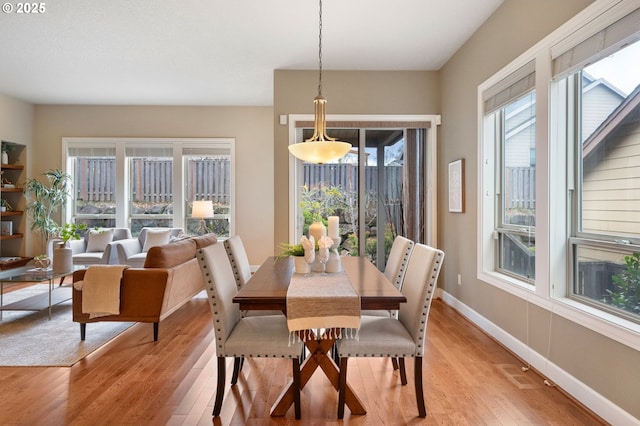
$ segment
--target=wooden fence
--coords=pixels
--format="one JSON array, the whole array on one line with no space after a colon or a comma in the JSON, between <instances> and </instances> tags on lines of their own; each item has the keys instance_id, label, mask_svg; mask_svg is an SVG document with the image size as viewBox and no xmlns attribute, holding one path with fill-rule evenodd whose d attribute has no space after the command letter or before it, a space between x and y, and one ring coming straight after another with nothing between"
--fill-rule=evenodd
<instances>
[{"instance_id":1,"label":"wooden fence","mask_svg":"<svg viewBox=\"0 0 640 426\"><path fill-rule=\"evenodd\" d=\"M230 163L228 159L189 159L187 168L188 172L187 181L187 199L193 200L200 199L209 199L216 203L227 204L230 199ZM157 203L172 203L172 195L173 169L171 160L133 159L131 168L133 188L132 195L134 202ZM109 158L77 158L76 163L76 172L75 181L76 199L89 202L115 202L115 159Z\"/></svg>"},{"instance_id":2,"label":"wooden fence","mask_svg":"<svg viewBox=\"0 0 640 426\"><path fill-rule=\"evenodd\" d=\"M518 167L514 168L506 168L505 183L506 181L505 205L507 209L535 209L535 193L536 187L535 185L536 171L535 167Z\"/></svg>"},{"instance_id":3,"label":"wooden fence","mask_svg":"<svg viewBox=\"0 0 640 426\"><path fill-rule=\"evenodd\" d=\"M187 181L188 199L210 199L217 203L228 203L230 199L230 161L226 159L189 159ZM168 203L172 202L172 192L173 170L171 160L134 159L132 166L133 202ZM77 158L75 182L76 199L91 202L113 202L115 195L115 160L110 158L85 158ZM333 164L327 165L305 164L303 171L303 183L311 187L321 184L340 186L347 191L357 191L358 167L350 164ZM402 195L402 166L388 166L384 168L385 203L393 203L400 202ZM365 166L365 183L369 192L378 193L377 166Z\"/></svg>"}]
</instances>

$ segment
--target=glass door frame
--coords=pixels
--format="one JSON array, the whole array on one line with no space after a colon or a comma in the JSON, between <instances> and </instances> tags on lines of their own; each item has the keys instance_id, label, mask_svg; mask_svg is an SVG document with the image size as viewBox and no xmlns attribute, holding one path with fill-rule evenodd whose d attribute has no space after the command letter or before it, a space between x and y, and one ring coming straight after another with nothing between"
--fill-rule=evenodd
<instances>
[{"instance_id":1,"label":"glass door frame","mask_svg":"<svg viewBox=\"0 0 640 426\"><path fill-rule=\"evenodd\" d=\"M423 220L427 227L427 239L424 243L437 248L437 213L438 209L437 198L437 128L441 123L441 115L327 115L326 121L339 122L375 122L378 129L380 122L389 122L389 128L397 128L398 121L407 122L429 122L430 126L426 130L427 146L425 150L426 157L425 162L428 172L424 178L425 197L426 203L431 208L425 209ZM299 204L298 189L302 181L302 172L301 161L289 154L289 243L293 244L297 243L296 226L296 211ZM289 144L296 143L297 127L298 122L303 122L313 121L314 117L312 114L289 114L288 119L288 126ZM362 156L359 156L359 165L362 166ZM364 175L364 167L359 167L360 172Z\"/></svg>"}]
</instances>

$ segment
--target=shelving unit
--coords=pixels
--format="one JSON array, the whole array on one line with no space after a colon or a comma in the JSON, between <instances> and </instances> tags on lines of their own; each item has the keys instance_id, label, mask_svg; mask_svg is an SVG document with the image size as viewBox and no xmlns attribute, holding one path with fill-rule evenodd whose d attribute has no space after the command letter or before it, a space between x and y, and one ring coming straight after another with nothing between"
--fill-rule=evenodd
<instances>
[{"instance_id":1,"label":"shelving unit","mask_svg":"<svg viewBox=\"0 0 640 426\"><path fill-rule=\"evenodd\" d=\"M12 207L0 213L0 258L4 258L4 261L0 260L0 270L9 269L25 265L32 258L24 256L23 230L27 223L23 219L26 202L21 184L25 180L23 163L26 158L25 145L2 140L2 146L9 145L8 163L0 163L1 176L3 183L0 187L0 199L5 200ZM4 187L8 180L14 187ZM5 224L10 224L11 232Z\"/></svg>"}]
</instances>

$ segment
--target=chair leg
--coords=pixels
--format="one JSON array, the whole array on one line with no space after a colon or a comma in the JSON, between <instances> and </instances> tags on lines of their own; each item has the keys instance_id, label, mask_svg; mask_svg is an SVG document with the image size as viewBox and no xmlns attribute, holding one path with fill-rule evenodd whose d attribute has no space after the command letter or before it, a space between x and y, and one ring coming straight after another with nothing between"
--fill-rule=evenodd
<instances>
[{"instance_id":1,"label":"chair leg","mask_svg":"<svg viewBox=\"0 0 640 426\"><path fill-rule=\"evenodd\" d=\"M398 358L400 374L401 382L402 385L406 385L408 383L407 380L405 365L405 360L403 357L399 358Z\"/></svg>"},{"instance_id":2,"label":"chair leg","mask_svg":"<svg viewBox=\"0 0 640 426\"><path fill-rule=\"evenodd\" d=\"M414 357L414 378L415 386L416 400L418 408L419 416L423 418L426 417L426 410L424 400L423 390L422 375L422 357Z\"/></svg>"},{"instance_id":3,"label":"chair leg","mask_svg":"<svg viewBox=\"0 0 640 426\"><path fill-rule=\"evenodd\" d=\"M84 341L86 337L86 323L80 323L80 331L81 341Z\"/></svg>"},{"instance_id":4,"label":"chair leg","mask_svg":"<svg viewBox=\"0 0 640 426\"><path fill-rule=\"evenodd\" d=\"M298 358L293 358L292 362L293 364L293 375L294 397L294 401L295 419L300 419L301 417L300 386L301 380L300 366L300 362Z\"/></svg>"},{"instance_id":5,"label":"chair leg","mask_svg":"<svg viewBox=\"0 0 640 426\"><path fill-rule=\"evenodd\" d=\"M339 385L338 413L337 415L338 419L343 419L344 415L344 411L346 390L347 365L348 357L344 357L340 359Z\"/></svg>"},{"instance_id":6,"label":"chair leg","mask_svg":"<svg viewBox=\"0 0 640 426\"><path fill-rule=\"evenodd\" d=\"M153 329L154 341L158 341L159 328L159 324L158 322L154 322L153 325Z\"/></svg>"},{"instance_id":7,"label":"chair leg","mask_svg":"<svg viewBox=\"0 0 640 426\"><path fill-rule=\"evenodd\" d=\"M392 365L394 370L398 370L399 368L398 363L398 359L394 357L391 358L392 362Z\"/></svg>"},{"instance_id":8,"label":"chair leg","mask_svg":"<svg viewBox=\"0 0 640 426\"><path fill-rule=\"evenodd\" d=\"M217 384L216 397L213 412L213 417L218 417L220 413L223 399L224 395L225 384L226 364L226 358L222 357L217 357L217 373L218 377Z\"/></svg>"},{"instance_id":9,"label":"chair leg","mask_svg":"<svg viewBox=\"0 0 640 426\"><path fill-rule=\"evenodd\" d=\"M240 370L242 365L243 357L235 357L234 360L234 368L232 377L231 381L231 385L236 385L238 378L239 372Z\"/></svg>"}]
</instances>

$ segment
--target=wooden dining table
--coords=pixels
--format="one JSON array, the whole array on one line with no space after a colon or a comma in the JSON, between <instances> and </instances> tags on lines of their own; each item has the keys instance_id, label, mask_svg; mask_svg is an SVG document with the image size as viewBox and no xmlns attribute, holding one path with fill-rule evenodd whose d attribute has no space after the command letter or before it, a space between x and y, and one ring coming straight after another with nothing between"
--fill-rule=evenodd
<instances>
[{"instance_id":1,"label":"wooden dining table","mask_svg":"<svg viewBox=\"0 0 640 426\"><path fill-rule=\"evenodd\" d=\"M282 311L286 316L287 291L294 269L293 259L289 257L281 259L271 256L258 269L245 286L241 288L232 300L239 305L240 310L267 310ZM405 296L365 257L348 257L341 257L344 270L353 288L360 297L362 310L398 310L401 303L407 302ZM300 389L304 388L314 372L320 367L335 389L339 390L339 370L329 353L336 339L324 335L322 339L306 339L305 345L309 353L301 366ZM294 387L292 378L271 408L271 416L284 416L294 401ZM365 407L347 383L345 401L352 414L362 415L366 413Z\"/></svg>"}]
</instances>

